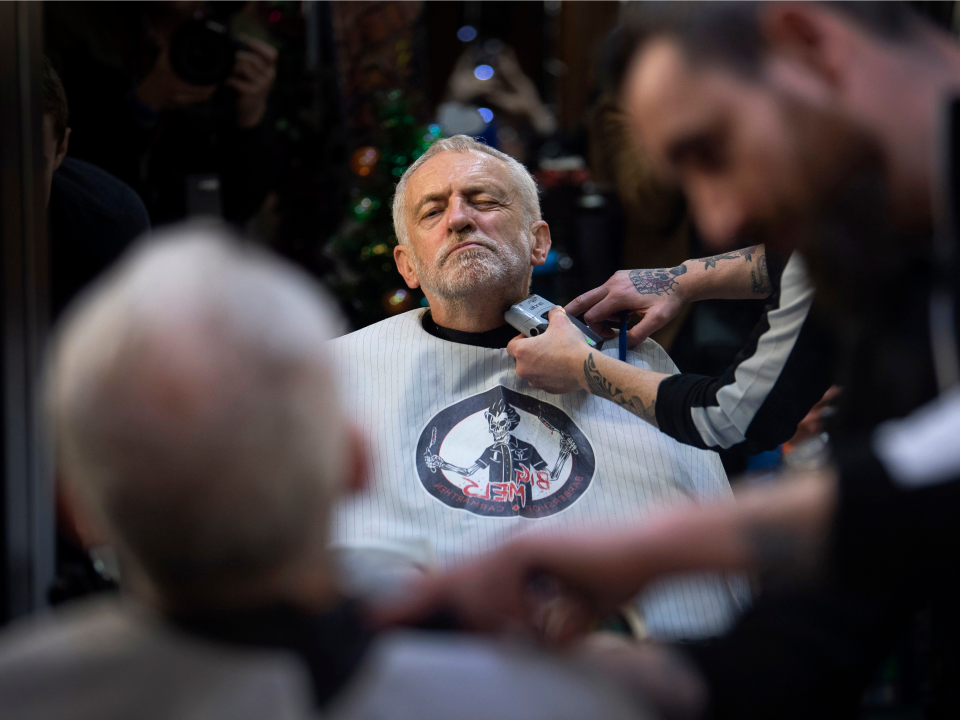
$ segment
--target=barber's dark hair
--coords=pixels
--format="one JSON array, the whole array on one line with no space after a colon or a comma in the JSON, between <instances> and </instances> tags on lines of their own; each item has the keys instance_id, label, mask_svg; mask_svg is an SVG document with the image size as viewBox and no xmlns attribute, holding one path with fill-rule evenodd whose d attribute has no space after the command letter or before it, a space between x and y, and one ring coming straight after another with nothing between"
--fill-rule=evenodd
<instances>
[{"instance_id":1,"label":"barber's dark hair","mask_svg":"<svg viewBox=\"0 0 960 720\"><path fill-rule=\"evenodd\" d=\"M621 31L608 37L608 46L604 51L605 56L614 59L617 86L621 86L630 58L643 44L653 37L668 36L675 37L694 61L720 62L745 75L754 76L759 72L764 49L764 42L757 15L764 2L731 1L727 2L640 2L626 8ZM821 3L846 16L870 32L885 40L893 42L908 42L915 37L920 17L903 2L831 2Z\"/></svg>"},{"instance_id":2,"label":"barber's dark hair","mask_svg":"<svg viewBox=\"0 0 960 720\"><path fill-rule=\"evenodd\" d=\"M44 58L42 84L44 96L44 114L52 116L55 135L59 144L63 141L69 121L69 108L65 91L61 79L52 66L48 58Z\"/></svg>"}]
</instances>

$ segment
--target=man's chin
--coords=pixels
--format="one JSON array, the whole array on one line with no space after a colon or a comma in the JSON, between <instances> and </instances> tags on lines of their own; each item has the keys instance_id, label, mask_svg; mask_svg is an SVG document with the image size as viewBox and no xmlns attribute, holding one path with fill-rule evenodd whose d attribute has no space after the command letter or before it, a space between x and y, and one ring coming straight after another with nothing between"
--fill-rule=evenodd
<instances>
[{"instance_id":1,"label":"man's chin","mask_svg":"<svg viewBox=\"0 0 960 720\"><path fill-rule=\"evenodd\" d=\"M433 294L440 300L461 306L466 306L478 309L487 309L493 304L504 312L512 305L527 297L529 283L511 279L483 277L485 278L463 278L447 284L443 287L431 288Z\"/></svg>"}]
</instances>

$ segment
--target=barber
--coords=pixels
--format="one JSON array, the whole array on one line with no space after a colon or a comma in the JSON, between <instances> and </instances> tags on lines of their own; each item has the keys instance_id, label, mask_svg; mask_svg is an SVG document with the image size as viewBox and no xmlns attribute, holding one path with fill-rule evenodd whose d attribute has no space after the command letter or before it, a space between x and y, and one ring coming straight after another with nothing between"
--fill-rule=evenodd
<instances>
[{"instance_id":1,"label":"barber","mask_svg":"<svg viewBox=\"0 0 960 720\"><path fill-rule=\"evenodd\" d=\"M685 527L705 530L699 567L744 567L718 558L725 541L733 540L758 570L772 553L787 567L796 568L803 556L825 559L832 580L821 593L763 596L732 632L702 648L685 648L707 686L709 718L828 718L857 716L864 688L903 631L914 609L933 597L933 641L943 652L932 692L938 717L958 717L959 660L955 609L960 549L956 520L960 499L960 405L957 393L957 316L960 294L957 267L957 140L960 136L960 107L942 112L960 87L960 50L953 39L918 20L897 3L857 3L707 3L688 13L659 18L642 36L643 50L634 50L630 99L647 145L679 175L702 231L719 241L736 232L735 223L768 229L764 239L803 238L833 262L820 262L826 289L859 306L861 316L889 331L854 357L852 384L860 386L858 435L834 443L834 468L803 484L768 488L801 512L781 514L767 501L754 507L800 544L760 532L756 521L705 526L701 516ZM500 564L490 593L477 591L483 574L471 571L471 599L509 598L508 571ZM657 533L663 552L678 552L677 538L662 525ZM631 574L629 558L618 556L611 579L623 583ZM553 310L554 329L570 342L560 310ZM446 579L445 609L462 605L449 600L459 586ZM530 568L557 575L542 559L526 557ZM594 560L580 556L580 568L595 568ZM930 157L949 166L930 169Z\"/></svg>"},{"instance_id":2,"label":"barber","mask_svg":"<svg viewBox=\"0 0 960 720\"><path fill-rule=\"evenodd\" d=\"M622 270L604 284L578 297L564 309L552 312L548 330L537 338L517 338L506 349L517 361L517 373L535 387L560 394L581 388L621 405L677 440L699 448L754 454L773 449L793 436L801 420L832 385L835 375L835 353L833 340L814 310L814 292L802 256L769 253L764 244L693 260L672 268ZM609 339L614 334L603 325L625 311L642 316L628 334L628 345L634 347L681 313L685 303L710 299L764 299L770 300L747 342L728 369L719 377L682 373L669 375L630 365L589 347L564 314L579 315L597 332Z\"/></svg>"}]
</instances>

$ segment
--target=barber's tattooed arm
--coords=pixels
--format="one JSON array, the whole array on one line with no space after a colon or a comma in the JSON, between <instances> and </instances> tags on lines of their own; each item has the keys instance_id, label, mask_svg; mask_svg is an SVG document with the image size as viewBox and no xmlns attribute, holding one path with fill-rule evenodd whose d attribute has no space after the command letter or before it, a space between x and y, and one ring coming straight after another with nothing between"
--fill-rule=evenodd
<instances>
[{"instance_id":1,"label":"barber's tattooed arm","mask_svg":"<svg viewBox=\"0 0 960 720\"><path fill-rule=\"evenodd\" d=\"M702 262L705 270L716 267L718 262L726 260L734 260L742 257L746 262L752 262L760 246L753 246L744 249L699 259L695 262Z\"/></svg>"},{"instance_id":2,"label":"barber's tattooed arm","mask_svg":"<svg viewBox=\"0 0 960 720\"><path fill-rule=\"evenodd\" d=\"M642 296L659 296L680 295L683 301L688 302L706 299L751 299L757 297L767 297L773 290L768 272L765 246L759 245L708 257L690 260L681 265L671 268L629 270L629 278L636 292Z\"/></svg>"},{"instance_id":3,"label":"barber's tattooed arm","mask_svg":"<svg viewBox=\"0 0 960 720\"><path fill-rule=\"evenodd\" d=\"M601 354L591 352L584 361L583 370L587 388L590 392L598 397L610 400L654 426L658 427L655 410L656 394L656 387L661 379L665 376L621 363L624 368L616 368L621 374L624 370L638 376L641 382L648 379L642 376L648 372L650 376L657 376L653 389L653 394L645 400L640 396L622 388L603 373L597 366L593 356L599 355L602 363L607 360L618 362ZM646 381L643 385L650 385Z\"/></svg>"},{"instance_id":4,"label":"barber's tattooed arm","mask_svg":"<svg viewBox=\"0 0 960 720\"><path fill-rule=\"evenodd\" d=\"M772 292L772 286L767 269L767 261L765 253L757 258L756 268L751 268L750 272L751 280L751 289L755 295L766 297Z\"/></svg>"},{"instance_id":5,"label":"barber's tattooed arm","mask_svg":"<svg viewBox=\"0 0 960 720\"><path fill-rule=\"evenodd\" d=\"M629 271L628 276L636 292L640 295L666 296L681 293L686 301L705 299L749 299L755 297L766 297L773 291L768 273L765 249L763 245L758 245L709 257L691 260L672 268L638 269Z\"/></svg>"},{"instance_id":6,"label":"barber's tattooed arm","mask_svg":"<svg viewBox=\"0 0 960 720\"><path fill-rule=\"evenodd\" d=\"M639 295L663 295L672 293L676 290L678 282L677 278L687 272L687 268L684 264L673 268L649 269L639 269L630 271L629 277Z\"/></svg>"},{"instance_id":7,"label":"barber's tattooed arm","mask_svg":"<svg viewBox=\"0 0 960 720\"><path fill-rule=\"evenodd\" d=\"M565 308L569 315L581 315L594 331L609 339L615 336L605 324L619 319L621 312L632 313L638 320L628 331L628 347L635 347L680 315L686 303L710 299L755 299L768 297L773 289L767 269L766 249L762 244L709 257L689 260L674 267L622 270L615 273L606 283L579 296Z\"/></svg>"}]
</instances>

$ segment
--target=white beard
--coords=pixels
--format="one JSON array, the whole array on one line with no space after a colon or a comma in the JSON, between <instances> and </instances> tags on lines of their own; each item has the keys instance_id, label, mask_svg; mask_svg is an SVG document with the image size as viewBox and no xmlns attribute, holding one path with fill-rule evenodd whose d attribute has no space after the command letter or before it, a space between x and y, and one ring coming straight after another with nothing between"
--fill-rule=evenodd
<instances>
[{"instance_id":1,"label":"white beard","mask_svg":"<svg viewBox=\"0 0 960 720\"><path fill-rule=\"evenodd\" d=\"M461 305L481 295L487 300L495 299L516 302L525 297L528 293L531 268L529 256L513 244L503 244L495 251L485 247L472 248L448 255L427 270L412 253L414 267L423 287L436 296L453 305ZM456 243L463 242L468 236L455 239ZM484 239L484 245L494 245L491 241Z\"/></svg>"}]
</instances>

